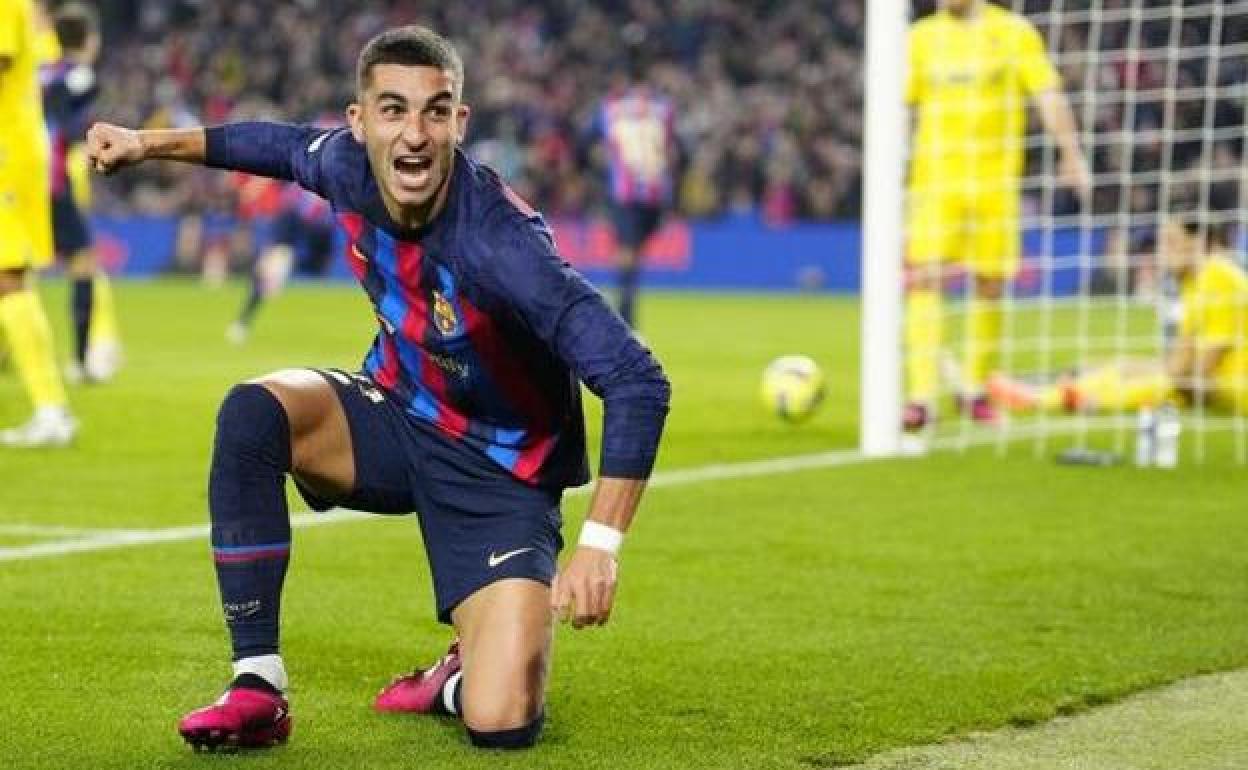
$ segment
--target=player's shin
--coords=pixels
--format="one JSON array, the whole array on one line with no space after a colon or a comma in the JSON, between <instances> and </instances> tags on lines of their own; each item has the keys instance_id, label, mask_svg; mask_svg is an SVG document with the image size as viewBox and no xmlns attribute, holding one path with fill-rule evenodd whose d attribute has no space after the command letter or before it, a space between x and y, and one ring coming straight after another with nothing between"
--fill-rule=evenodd
<instances>
[{"instance_id":1,"label":"player's shin","mask_svg":"<svg viewBox=\"0 0 1248 770\"><path fill-rule=\"evenodd\" d=\"M82 276L73 278L71 292L71 318L73 326L74 346L74 359L80 367L85 365L91 322L93 303L93 293L92 278L88 276Z\"/></svg>"},{"instance_id":2,"label":"player's shin","mask_svg":"<svg viewBox=\"0 0 1248 770\"><path fill-rule=\"evenodd\" d=\"M928 288L916 288L909 291L906 298L905 323L907 396L910 401L930 405L937 395L939 371L939 353L942 336L943 314L940 290Z\"/></svg>"},{"instance_id":3,"label":"player's shin","mask_svg":"<svg viewBox=\"0 0 1248 770\"><path fill-rule=\"evenodd\" d=\"M234 661L278 654L280 597L288 562L291 532L283 481L292 461L288 418L278 399L260 384L235 385L225 399L219 411L210 478L211 535L214 558L225 618L232 638ZM286 683L270 681L279 690ZM264 670L251 672L263 676Z\"/></svg>"},{"instance_id":4,"label":"player's shin","mask_svg":"<svg viewBox=\"0 0 1248 770\"><path fill-rule=\"evenodd\" d=\"M64 409L67 401L53 351L53 337L41 300L33 289L26 288L0 296L0 329L6 336L14 365L36 409Z\"/></svg>"},{"instance_id":5,"label":"player's shin","mask_svg":"<svg viewBox=\"0 0 1248 770\"><path fill-rule=\"evenodd\" d=\"M964 397L980 396L984 393L987 376L999 348L1003 325L1003 310L1000 300L975 296L969 303L963 375Z\"/></svg>"}]
</instances>

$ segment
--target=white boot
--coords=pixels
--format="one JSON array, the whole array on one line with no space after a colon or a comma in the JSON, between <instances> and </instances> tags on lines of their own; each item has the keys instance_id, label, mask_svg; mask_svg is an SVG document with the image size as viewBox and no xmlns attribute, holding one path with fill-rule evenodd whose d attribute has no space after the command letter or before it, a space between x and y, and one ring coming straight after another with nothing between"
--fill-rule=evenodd
<instances>
[{"instance_id":1,"label":"white boot","mask_svg":"<svg viewBox=\"0 0 1248 770\"><path fill-rule=\"evenodd\" d=\"M87 348L83 370L87 380L96 383L102 383L111 380L117 373L123 362L122 348L119 342L115 340L103 340L89 344Z\"/></svg>"},{"instance_id":2,"label":"white boot","mask_svg":"<svg viewBox=\"0 0 1248 770\"><path fill-rule=\"evenodd\" d=\"M70 444L76 435L78 425L76 420L64 406L38 408L28 423L0 432L0 445L17 448L60 447Z\"/></svg>"}]
</instances>

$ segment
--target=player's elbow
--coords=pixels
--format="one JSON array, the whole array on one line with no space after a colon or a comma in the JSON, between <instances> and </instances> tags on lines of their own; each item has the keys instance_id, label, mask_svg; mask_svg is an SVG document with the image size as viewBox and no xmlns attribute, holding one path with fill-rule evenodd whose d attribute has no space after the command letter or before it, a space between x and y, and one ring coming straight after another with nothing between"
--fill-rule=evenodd
<instances>
[{"instance_id":1,"label":"player's elbow","mask_svg":"<svg viewBox=\"0 0 1248 770\"><path fill-rule=\"evenodd\" d=\"M649 356L651 365L633 374L625 383L625 387L617 389L617 393L621 391L629 398L643 402L654 411L666 415L670 408L672 389L670 380L658 362Z\"/></svg>"},{"instance_id":2,"label":"player's elbow","mask_svg":"<svg viewBox=\"0 0 1248 770\"><path fill-rule=\"evenodd\" d=\"M607 373L587 383L594 392L606 402L621 401L643 402L666 413L670 404L672 389L671 383L659 362L649 351L639 347L639 354L620 363Z\"/></svg>"}]
</instances>

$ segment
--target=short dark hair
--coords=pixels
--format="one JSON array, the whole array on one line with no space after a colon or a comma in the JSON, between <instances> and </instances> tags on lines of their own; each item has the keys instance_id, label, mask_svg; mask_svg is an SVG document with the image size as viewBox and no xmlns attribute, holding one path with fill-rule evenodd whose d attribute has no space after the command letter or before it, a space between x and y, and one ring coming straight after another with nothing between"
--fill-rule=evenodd
<instances>
[{"instance_id":1,"label":"short dark hair","mask_svg":"<svg viewBox=\"0 0 1248 770\"><path fill-rule=\"evenodd\" d=\"M1230 224L1219 217L1219 212L1212 210L1207 206L1202 206L1197 199L1187 196L1181 196L1171 200L1167 213L1167 217L1181 226L1189 237L1203 239L1210 248L1225 248L1232 243Z\"/></svg>"},{"instance_id":2,"label":"short dark hair","mask_svg":"<svg viewBox=\"0 0 1248 770\"><path fill-rule=\"evenodd\" d=\"M464 70L462 60L451 42L428 28L415 24L386 30L373 37L362 49L357 60L356 77L357 89L362 92L368 84L374 67L380 64L396 64L408 66L429 66L451 72L454 80L454 94L457 99L461 96L464 78Z\"/></svg>"},{"instance_id":3,"label":"short dark hair","mask_svg":"<svg viewBox=\"0 0 1248 770\"><path fill-rule=\"evenodd\" d=\"M94 11L90 8L80 3L68 3L57 10L54 17L53 26L58 42L63 49L74 51L83 48L87 40L98 28L98 20Z\"/></svg>"}]
</instances>

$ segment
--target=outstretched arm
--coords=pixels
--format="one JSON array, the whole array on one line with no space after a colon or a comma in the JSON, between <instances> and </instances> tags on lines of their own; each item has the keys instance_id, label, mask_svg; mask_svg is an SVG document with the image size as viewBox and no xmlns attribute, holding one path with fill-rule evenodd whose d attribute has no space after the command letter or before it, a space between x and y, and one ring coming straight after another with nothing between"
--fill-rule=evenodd
<instances>
[{"instance_id":1,"label":"outstretched arm","mask_svg":"<svg viewBox=\"0 0 1248 770\"><path fill-rule=\"evenodd\" d=\"M313 127L271 122L243 122L205 128L158 130L135 130L105 123L96 123L87 133L88 157L97 171L107 173L151 159L175 160L296 182L308 189L322 194L320 164L324 153L319 151L332 131Z\"/></svg>"},{"instance_id":2,"label":"outstretched arm","mask_svg":"<svg viewBox=\"0 0 1248 770\"><path fill-rule=\"evenodd\" d=\"M203 164L205 160L206 148L205 132L203 128L147 130L134 130L106 123L96 123L87 131L87 157L97 172L108 173L151 159L164 159Z\"/></svg>"}]
</instances>

